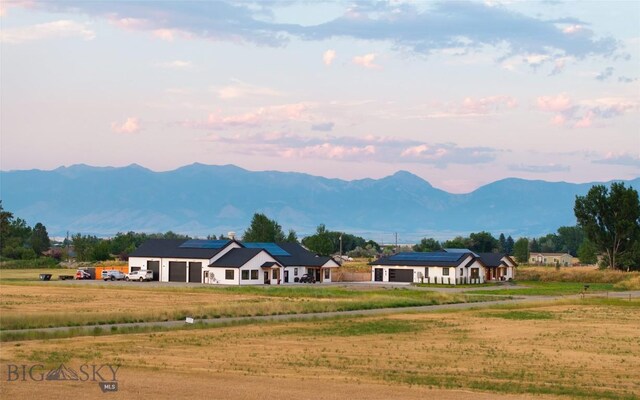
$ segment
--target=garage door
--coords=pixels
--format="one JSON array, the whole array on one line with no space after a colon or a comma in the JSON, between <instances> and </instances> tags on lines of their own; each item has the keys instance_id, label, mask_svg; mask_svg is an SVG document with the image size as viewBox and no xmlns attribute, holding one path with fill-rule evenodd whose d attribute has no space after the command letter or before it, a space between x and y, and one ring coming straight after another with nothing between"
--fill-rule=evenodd
<instances>
[{"instance_id":1,"label":"garage door","mask_svg":"<svg viewBox=\"0 0 640 400\"><path fill-rule=\"evenodd\" d=\"M201 283L202 281L201 277L202 275L202 263L200 262L190 262L189 265L189 282Z\"/></svg>"},{"instance_id":2,"label":"garage door","mask_svg":"<svg viewBox=\"0 0 640 400\"><path fill-rule=\"evenodd\" d=\"M187 262L169 262L169 282L186 282L186 270Z\"/></svg>"},{"instance_id":3,"label":"garage door","mask_svg":"<svg viewBox=\"0 0 640 400\"><path fill-rule=\"evenodd\" d=\"M413 270L411 269L405 270L407 269L389 269L389 282L413 282Z\"/></svg>"},{"instance_id":4,"label":"garage door","mask_svg":"<svg viewBox=\"0 0 640 400\"><path fill-rule=\"evenodd\" d=\"M153 271L153 281L159 281L160 263L159 261L147 261L147 269Z\"/></svg>"}]
</instances>

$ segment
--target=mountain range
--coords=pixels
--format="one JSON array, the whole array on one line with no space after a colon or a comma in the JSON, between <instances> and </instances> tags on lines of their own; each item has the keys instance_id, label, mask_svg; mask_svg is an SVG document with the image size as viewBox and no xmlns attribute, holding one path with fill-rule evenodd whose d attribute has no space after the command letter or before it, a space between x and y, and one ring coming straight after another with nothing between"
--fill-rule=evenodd
<instances>
[{"instance_id":1,"label":"mountain range","mask_svg":"<svg viewBox=\"0 0 640 400\"><path fill-rule=\"evenodd\" d=\"M493 182L466 194L454 194L435 188L421 178L404 170L380 179L343 180L327 178L300 173L271 171L253 172L231 165L216 166L197 163L166 172L155 172L135 164L125 167L94 167L81 164L49 170L21 170L0 172L0 193L4 208L31 225L41 221L52 236L63 236L68 232L107 236L126 231L149 232L164 232L169 230L201 237L235 231L240 234L249 224L254 212L262 212L279 223L284 230L293 229L303 236L314 232L317 225L324 223L328 229L348 232L378 241L391 241L396 231L401 243L410 243L424 236L445 239L474 232L489 231L495 235L536 236L557 231L557 227L576 224L573 207L576 195L584 195L594 183L579 184L510 178ZM636 188L640 187L640 178L624 182Z\"/></svg>"}]
</instances>

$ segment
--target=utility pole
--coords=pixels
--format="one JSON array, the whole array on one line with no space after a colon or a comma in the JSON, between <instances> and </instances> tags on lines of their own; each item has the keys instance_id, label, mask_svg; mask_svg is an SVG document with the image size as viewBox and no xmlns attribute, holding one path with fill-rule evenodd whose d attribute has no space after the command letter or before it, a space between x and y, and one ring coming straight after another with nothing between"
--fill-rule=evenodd
<instances>
[{"instance_id":1,"label":"utility pole","mask_svg":"<svg viewBox=\"0 0 640 400\"><path fill-rule=\"evenodd\" d=\"M342 258L342 241L343 239L342 232L339 237L340 247L340 258Z\"/></svg>"},{"instance_id":2,"label":"utility pole","mask_svg":"<svg viewBox=\"0 0 640 400\"><path fill-rule=\"evenodd\" d=\"M395 232L395 252L398 253L398 234L399 233Z\"/></svg>"}]
</instances>

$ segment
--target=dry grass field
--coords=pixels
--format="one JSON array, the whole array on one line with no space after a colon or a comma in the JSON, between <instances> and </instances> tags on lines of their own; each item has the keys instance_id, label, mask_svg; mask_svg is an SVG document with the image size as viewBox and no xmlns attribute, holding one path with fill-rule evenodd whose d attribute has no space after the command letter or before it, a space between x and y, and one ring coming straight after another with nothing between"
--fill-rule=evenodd
<instances>
[{"instance_id":1,"label":"dry grass field","mask_svg":"<svg viewBox=\"0 0 640 400\"><path fill-rule=\"evenodd\" d=\"M478 297L454 294L407 290L352 290L336 287L307 286L266 288L262 287L231 288L195 287L162 287L146 283L130 282L122 285L87 283L65 283L47 282L42 284L27 282L23 285L16 281L9 284L0 284L0 329L5 330L62 326L153 321L179 320L189 316L199 319L223 317L287 314L390 307L412 306L464 302Z\"/></svg>"},{"instance_id":2,"label":"dry grass field","mask_svg":"<svg viewBox=\"0 0 640 400\"><path fill-rule=\"evenodd\" d=\"M63 364L73 368L84 363L109 363L121 365L118 374L119 392L107 394L109 398L180 398L184 397L224 399L344 399L433 398L448 399L552 398L633 399L640 395L640 337L640 301L592 299L561 304L452 312L399 314L383 317L368 317L301 322L273 323L183 331L3 343L0 351L1 376L7 376L6 363L43 364L49 369ZM99 398L103 396L95 383L8 381L1 379L1 398Z\"/></svg>"}]
</instances>

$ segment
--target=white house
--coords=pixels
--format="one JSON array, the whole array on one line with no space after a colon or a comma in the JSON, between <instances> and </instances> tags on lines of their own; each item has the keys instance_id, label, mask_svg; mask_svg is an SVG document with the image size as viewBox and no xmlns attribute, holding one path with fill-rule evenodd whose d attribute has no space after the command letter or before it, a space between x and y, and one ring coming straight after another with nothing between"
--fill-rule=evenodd
<instances>
[{"instance_id":1,"label":"white house","mask_svg":"<svg viewBox=\"0 0 640 400\"><path fill-rule=\"evenodd\" d=\"M332 270L340 265L331 258L318 256L296 243L259 243L241 242L234 240L217 240L151 239L144 243L129 256L129 271L140 269L154 270L154 280L165 282L185 282L234 285L296 283L303 274L312 274L318 282L331 282Z\"/></svg>"},{"instance_id":2,"label":"white house","mask_svg":"<svg viewBox=\"0 0 640 400\"><path fill-rule=\"evenodd\" d=\"M476 284L491 281L506 281L515 279L515 268L517 264L509 255L501 253L477 253L467 249L444 249L443 251L433 252L413 252L400 253L371 262L372 270L372 282L399 282L449 284L453 285L460 284Z\"/></svg>"},{"instance_id":3,"label":"white house","mask_svg":"<svg viewBox=\"0 0 640 400\"><path fill-rule=\"evenodd\" d=\"M372 267L372 282L396 282L419 283L452 284L450 285L469 283L483 283L485 279L484 266L479 257L472 252L449 253L445 252L406 252L384 257L370 263Z\"/></svg>"},{"instance_id":4,"label":"white house","mask_svg":"<svg viewBox=\"0 0 640 400\"><path fill-rule=\"evenodd\" d=\"M477 253L485 267L485 281L507 281L515 279L515 270L517 263L508 255L500 253Z\"/></svg>"}]
</instances>

